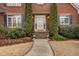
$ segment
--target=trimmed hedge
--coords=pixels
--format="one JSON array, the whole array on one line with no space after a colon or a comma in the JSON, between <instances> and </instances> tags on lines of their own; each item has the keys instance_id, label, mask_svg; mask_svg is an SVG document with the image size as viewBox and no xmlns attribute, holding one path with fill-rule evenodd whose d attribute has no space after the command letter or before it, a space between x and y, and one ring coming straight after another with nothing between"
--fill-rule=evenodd
<instances>
[{"instance_id":1,"label":"trimmed hedge","mask_svg":"<svg viewBox=\"0 0 79 59\"><path fill-rule=\"evenodd\" d=\"M64 27L60 27L60 31L59 34L65 37L72 39L79 39L79 26L62 26Z\"/></svg>"},{"instance_id":2,"label":"trimmed hedge","mask_svg":"<svg viewBox=\"0 0 79 59\"><path fill-rule=\"evenodd\" d=\"M8 39L12 39L21 38L26 36L26 31L25 33L24 29L11 29L9 28L5 30L5 37Z\"/></svg>"},{"instance_id":3,"label":"trimmed hedge","mask_svg":"<svg viewBox=\"0 0 79 59\"><path fill-rule=\"evenodd\" d=\"M17 29L7 28L5 29L4 27L0 27L0 39L6 39L4 38L9 39L15 39L20 38L27 37L25 30L23 29L15 28Z\"/></svg>"}]
</instances>

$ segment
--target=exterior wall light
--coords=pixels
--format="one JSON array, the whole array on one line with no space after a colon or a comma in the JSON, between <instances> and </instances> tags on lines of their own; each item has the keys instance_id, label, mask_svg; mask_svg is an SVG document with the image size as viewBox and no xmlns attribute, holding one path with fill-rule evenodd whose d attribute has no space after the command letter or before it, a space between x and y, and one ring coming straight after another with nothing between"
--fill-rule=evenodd
<instances>
[{"instance_id":1,"label":"exterior wall light","mask_svg":"<svg viewBox=\"0 0 79 59\"><path fill-rule=\"evenodd\" d=\"M51 18L49 17L51 16L47 16L47 19Z\"/></svg>"},{"instance_id":2,"label":"exterior wall light","mask_svg":"<svg viewBox=\"0 0 79 59\"><path fill-rule=\"evenodd\" d=\"M35 16L32 16L32 20L34 17Z\"/></svg>"}]
</instances>

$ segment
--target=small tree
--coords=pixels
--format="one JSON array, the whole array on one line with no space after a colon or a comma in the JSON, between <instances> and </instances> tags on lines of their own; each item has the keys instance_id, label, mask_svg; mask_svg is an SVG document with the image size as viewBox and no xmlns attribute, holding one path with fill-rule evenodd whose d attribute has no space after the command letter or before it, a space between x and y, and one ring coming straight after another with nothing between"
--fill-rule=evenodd
<instances>
[{"instance_id":1,"label":"small tree","mask_svg":"<svg viewBox=\"0 0 79 59\"><path fill-rule=\"evenodd\" d=\"M32 13L32 4L31 3L27 3L26 5L25 12L25 19L24 28L27 35L30 36L32 33L33 26Z\"/></svg>"},{"instance_id":2,"label":"small tree","mask_svg":"<svg viewBox=\"0 0 79 59\"><path fill-rule=\"evenodd\" d=\"M56 3L52 3L51 5L50 3L50 13L49 26L49 33L50 37L51 37L56 40L59 40L64 38L58 34L58 28L57 15L57 7Z\"/></svg>"}]
</instances>

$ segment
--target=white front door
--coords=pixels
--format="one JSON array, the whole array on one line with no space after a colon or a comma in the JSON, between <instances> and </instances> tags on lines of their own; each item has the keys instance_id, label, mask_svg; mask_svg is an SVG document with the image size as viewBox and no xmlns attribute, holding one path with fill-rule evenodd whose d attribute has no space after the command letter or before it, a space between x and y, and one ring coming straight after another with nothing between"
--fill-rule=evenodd
<instances>
[{"instance_id":1,"label":"white front door","mask_svg":"<svg viewBox=\"0 0 79 59\"><path fill-rule=\"evenodd\" d=\"M36 15L35 18L34 26L34 30L37 32L41 32L46 31L46 16L44 15Z\"/></svg>"}]
</instances>

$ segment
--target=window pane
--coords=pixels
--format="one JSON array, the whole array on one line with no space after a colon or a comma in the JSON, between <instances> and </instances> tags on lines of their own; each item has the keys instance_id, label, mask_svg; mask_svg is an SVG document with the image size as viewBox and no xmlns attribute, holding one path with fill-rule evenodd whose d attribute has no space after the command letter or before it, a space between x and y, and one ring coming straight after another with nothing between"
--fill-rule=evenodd
<instances>
[{"instance_id":1,"label":"window pane","mask_svg":"<svg viewBox=\"0 0 79 59\"><path fill-rule=\"evenodd\" d=\"M64 21L64 23L69 23L68 20L68 18L65 18Z\"/></svg>"},{"instance_id":2,"label":"window pane","mask_svg":"<svg viewBox=\"0 0 79 59\"><path fill-rule=\"evenodd\" d=\"M21 15L20 17L19 15L17 19L18 23L18 27L22 27Z\"/></svg>"},{"instance_id":3,"label":"window pane","mask_svg":"<svg viewBox=\"0 0 79 59\"><path fill-rule=\"evenodd\" d=\"M69 25L70 23L70 17L68 16L60 16L60 25Z\"/></svg>"},{"instance_id":4,"label":"window pane","mask_svg":"<svg viewBox=\"0 0 79 59\"><path fill-rule=\"evenodd\" d=\"M16 27L16 18L14 16L13 21L13 27Z\"/></svg>"},{"instance_id":5,"label":"window pane","mask_svg":"<svg viewBox=\"0 0 79 59\"><path fill-rule=\"evenodd\" d=\"M11 19L12 18L8 18L8 26L11 27L12 26Z\"/></svg>"},{"instance_id":6,"label":"window pane","mask_svg":"<svg viewBox=\"0 0 79 59\"><path fill-rule=\"evenodd\" d=\"M64 24L64 19L62 18L60 18L60 24Z\"/></svg>"},{"instance_id":7,"label":"window pane","mask_svg":"<svg viewBox=\"0 0 79 59\"><path fill-rule=\"evenodd\" d=\"M11 18L8 18L8 22L11 22Z\"/></svg>"},{"instance_id":8,"label":"window pane","mask_svg":"<svg viewBox=\"0 0 79 59\"><path fill-rule=\"evenodd\" d=\"M19 15L12 15L14 16L10 15L10 17L8 14L8 19L7 17L8 23L7 21L8 27L13 28L18 28L16 27L21 28L22 27L22 23L21 16Z\"/></svg>"},{"instance_id":9,"label":"window pane","mask_svg":"<svg viewBox=\"0 0 79 59\"><path fill-rule=\"evenodd\" d=\"M21 6L21 3L7 3L7 6Z\"/></svg>"},{"instance_id":10,"label":"window pane","mask_svg":"<svg viewBox=\"0 0 79 59\"><path fill-rule=\"evenodd\" d=\"M21 3L17 3L17 6L21 6Z\"/></svg>"}]
</instances>

